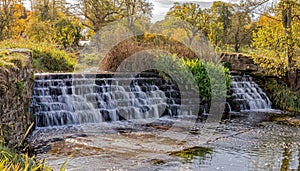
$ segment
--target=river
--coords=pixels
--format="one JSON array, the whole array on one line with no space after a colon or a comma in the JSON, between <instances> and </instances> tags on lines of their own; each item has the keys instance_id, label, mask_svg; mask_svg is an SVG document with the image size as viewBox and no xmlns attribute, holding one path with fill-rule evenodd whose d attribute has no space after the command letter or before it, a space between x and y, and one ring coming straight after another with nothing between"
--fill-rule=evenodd
<instances>
[{"instance_id":1,"label":"river","mask_svg":"<svg viewBox=\"0 0 300 171\"><path fill-rule=\"evenodd\" d=\"M167 118L127 121L110 122L95 124L88 124L73 126L46 128L40 128L34 131L30 139L38 158L46 158L47 163L57 170L67 161L67 170L159 170L228 170L232 171L249 170L300 170L300 150L299 141L300 128L268 120L273 114L280 115L280 111L271 110L269 113L257 112L252 112L232 113L228 115L219 123L209 123L201 122L193 123L189 126L178 126L179 121Z\"/></svg>"}]
</instances>

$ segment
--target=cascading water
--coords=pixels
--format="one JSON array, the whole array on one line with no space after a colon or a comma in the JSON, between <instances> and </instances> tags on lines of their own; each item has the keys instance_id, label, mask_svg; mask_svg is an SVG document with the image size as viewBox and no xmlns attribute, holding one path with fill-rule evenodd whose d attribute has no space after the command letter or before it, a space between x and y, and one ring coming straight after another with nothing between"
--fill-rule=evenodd
<instances>
[{"instance_id":1,"label":"cascading water","mask_svg":"<svg viewBox=\"0 0 300 171\"><path fill-rule=\"evenodd\" d=\"M247 75L242 76L234 75L230 78L232 78L232 82L230 91L231 93L231 107L233 111L257 110L267 110L271 109L271 102L267 96L257 84L253 81L251 76Z\"/></svg>"},{"instance_id":2,"label":"cascading water","mask_svg":"<svg viewBox=\"0 0 300 171\"><path fill-rule=\"evenodd\" d=\"M43 127L67 125L89 123L97 123L105 121L113 121L137 119L158 118L166 111L169 113L176 113L178 106L172 98L166 96L165 92L159 89L155 82L162 82L161 78L153 77L142 78L142 77L134 78L136 77L126 75L126 79L121 77L116 78L109 74L88 74L84 75L78 74L52 74L48 75L36 75L35 80L33 94L31 104L31 112L36 116L36 127ZM129 81L129 85L121 85L122 81ZM171 86L166 85L167 89L172 91Z\"/></svg>"}]
</instances>

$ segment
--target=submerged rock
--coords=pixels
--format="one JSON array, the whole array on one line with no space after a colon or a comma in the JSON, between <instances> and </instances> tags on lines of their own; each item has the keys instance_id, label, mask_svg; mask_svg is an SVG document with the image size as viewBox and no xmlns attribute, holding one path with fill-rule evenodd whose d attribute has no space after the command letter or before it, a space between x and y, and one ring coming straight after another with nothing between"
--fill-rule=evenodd
<instances>
[{"instance_id":1,"label":"submerged rock","mask_svg":"<svg viewBox=\"0 0 300 171\"><path fill-rule=\"evenodd\" d=\"M155 165L159 165L167 163L163 160L159 159L152 159L151 162Z\"/></svg>"},{"instance_id":2,"label":"submerged rock","mask_svg":"<svg viewBox=\"0 0 300 171\"><path fill-rule=\"evenodd\" d=\"M169 155L172 156L176 156L181 157L188 160L193 159L193 158L198 156L199 157L205 157L205 155L210 154L212 153L212 149L211 148L196 146L195 147L187 148L180 151L170 152Z\"/></svg>"}]
</instances>

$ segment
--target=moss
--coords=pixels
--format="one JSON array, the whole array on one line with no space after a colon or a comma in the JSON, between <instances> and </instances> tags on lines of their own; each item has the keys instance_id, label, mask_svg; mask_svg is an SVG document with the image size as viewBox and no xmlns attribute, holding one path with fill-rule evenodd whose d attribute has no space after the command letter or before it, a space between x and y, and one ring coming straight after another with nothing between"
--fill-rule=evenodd
<instances>
[{"instance_id":1,"label":"moss","mask_svg":"<svg viewBox=\"0 0 300 171\"><path fill-rule=\"evenodd\" d=\"M9 51L5 50L1 50L0 53L0 67L10 68L8 67L16 68L18 67L22 69L28 64L28 57L22 53L10 53Z\"/></svg>"},{"instance_id":2,"label":"moss","mask_svg":"<svg viewBox=\"0 0 300 171\"><path fill-rule=\"evenodd\" d=\"M169 153L170 156L176 156L181 157L187 160L190 160L197 156L200 157L204 157L208 154L211 154L212 153L212 149L211 148L196 146L195 147L183 149L184 150Z\"/></svg>"},{"instance_id":3,"label":"moss","mask_svg":"<svg viewBox=\"0 0 300 171\"><path fill-rule=\"evenodd\" d=\"M17 92L19 98L22 98L23 96L24 87L24 83L22 81L18 80L16 84Z\"/></svg>"},{"instance_id":4,"label":"moss","mask_svg":"<svg viewBox=\"0 0 300 171\"><path fill-rule=\"evenodd\" d=\"M0 67L5 67L6 68L11 67L16 68L16 67L13 63L5 61L5 60L0 59Z\"/></svg>"}]
</instances>

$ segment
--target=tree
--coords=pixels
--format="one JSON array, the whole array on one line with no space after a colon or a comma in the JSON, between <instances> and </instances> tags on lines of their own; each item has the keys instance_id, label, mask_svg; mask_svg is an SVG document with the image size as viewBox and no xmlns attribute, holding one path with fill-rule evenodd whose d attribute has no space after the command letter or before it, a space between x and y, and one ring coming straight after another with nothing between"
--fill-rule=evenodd
<instances>
[{"instance_id":1,"label":"tree","mask_svg":"<svg viewBox=\"0 0 300 171\"><path fill-rule=\"evenodd\" d=\"M71 47L78 46L79 42L81 38L81 32L83 28L79 18L69 14L71 13L68 8L68 5L65 0L37 0L35 4L33 4L33 11L30 20L30 26L28 29L27 33L29 37L32 41L41 42L45 41L47 42L56 43L66 48Z\"/></svg>"},{"instance_id":2,"label":"tree","mask_svg":"<svg viewBox=\"0 0 300 171\"><path fill-rule=\"evenodd\" d=\"M121 18L120 12L122 7L120 1L118 0L112 0L114 1L108 0L103 0L99 1L95 0L84 0L75 5L77 9L80 9L75 14L83 16L85 21L84 20L83 25L94 31L95 33L99 31L101 27L105 26L106 24L117 20Z\"/></svg>"},{"instance_id":3,"label":"tree","mask_svg":"<svg viewBox=\"0 0 300 171\"><path fill-rule=\"evenodd\" d=\"M55 37L55 41L60 44L63 45L64 48L75 46L79 46L79 42L81 38L82 37L81 32L83 28L81 24L79 19L75 17L70 17L62 15L59 20L55 21L54 26Z\"/></svg>"},{"instance_id":4,"label":"tree","mask_svg":"<svg viewBox=\"0 0 300 171\"><path fill-rule=\"evenodd\" d=\"M210 23L211 24L210 35L210 39L216 46L220 46L233 45L235 52L239 52L241 46L250 45L251 43L252 33L255 27L255 23L252 20L251 15L260 11L260 9L268 0L242 0L237 4L232 4L224 2L214 2L211 8L212 12L211 16L212 20Z\"/></svg>"},{"instance_id":5,"label":"tree","mask_svg":"<svg viewBox=\"0 0 300 171\"><path fill-rule=\"evenodd\" d=\"M125 0L125 10L124 17L128 18L127 19L127 24L129 29L136 29L131 27L135 27L135 22L138 20L145 19L149 21L150 21L150 17L152 16L153 5L145 0Z\"/></svg>"},{"instance_id":6,"label":"tree","mask_svg":"<svg viewBox=\"0 0 300 171\"><path fill-rule=\"evenodd\" d=\"M27 17L27 11L26 11L24 6L22 5L20 0L0 0L0 40L2 40L6 38L17 37L15 36L19 37L24 30L24 25L22 24L22 20L25 20ZM18 27L20 28L15 28Z\"/></svg>"},{"instance_id":7,"label":"tree","mask_svg":"<svg viewBox=\"0 0 300 171\"><path fill-rule=\"evenodd\" d=\"M12 16L12 23L10 23L5 32L6 38L10 38L17 39L24 37L25 37L25 33L27 26L27 22L31 14L30 11L26 10L26 9L23 5L19 4L14 4L12 7L14 11L13 15Z\"/></svg>"},{"instance_id":8,"label":"tree","mask_svg":"<svg viewBox=\"0 0 300 171\"><path fill-rule=\"evenodd\" d=\"M174 5L168 13L167 16L169 17L173 17L178 18L182 21L183 21L189 24L185 24L183 23L181 27L184 28L187 33L187 35L189 39L189 44L193 44L192 43L194 39L199 33L205 35L203 36L208 37L209 31L209 27L208 29L210 19L209 10L210 9L201 9L200 5L199 4L189 3L185 3L181 5L177 3L174 4Z\"/></svg>"},{"instance_id":9,"label":"tree","mask_svg":"<svg viewBox=\"0 0 300 171\"><path fill-rule=\"evenodd\" d=\"M218 1L216 2L214 2L211 8L212 14L211 13L212 17L211 17L213 20L211 29L212 35L215 37L212 37L214 44L217 45L221 43L223 45L227 44L229 40L229 32L232 25L233 7L233 5L229 3Z\"/></svg>"},{"instance_id":10,"label":"tree","mask_svg":"<svg viewBox=\"0 0 300 171\"><path fill-rule=\"evenodd\" d=\"M76 14L84 17L84 21L83 25L87 27L96 33L103 27L110 23L121 19L127 16L128 20L128 27L132 27L134 22L141 17L150 17L152 9L152 4L147 2L146 0L84 0L78 2L75 7L78 9Z\"/></svg>"},{"instance_id":11,"label":"tree","mask_svg":"<svg viewBox=\"0 0 300 171\"><path fill-rule=\"evenodd\" d=\"M26 31L26 36L32 41L36 43L45 42L50 43L54 43L54 39L53 34L54 36L54 31L52 23L49 21L40 21L36 18L33 16L32 16L29 21L28 27Z\"/></svg>"},{"instance_id":12,"label":"tree","mask_svg":"<svg viewBox=\"0 0 300 171\"><path fill-rule=\"evenodd\" d=\"M235 52L239 52L241 45L245 44L251 44L252 32L255 27L254 26L248 13L246 12L241 12L237 11L239 12L235 12L232 18L232 25L230 29L229 38L228 43L234 45L234 48Z\"/></svg>"},{"instance_id":13,"label":"tree","mask_svg":"<svg viewBox=\"0 0 300 171\"><path fill-rule=\"evenodd\" d=\"M252 20L251 15L253 18L253 14L258 13L264 8L264 5L270 0L241 0L239 4L232 4L232 18L231 25L229 33L228 43L232 45L233 45L234 49L235 52L239 52L241 47L247 45L251 46L252 36L253 31L256 27L255 24Z\"/></svg>"},{"instance_id":14,"label":"tree","mask_svg":"<svg viewBox=\"0 0 300 171\"><path fill-rule=\"evenodd\" d=\"M270 71L274 71L276 75L285 76L289 85L292 90L300 90L300 85L296 85L298 72L297 71L300 65L299 59L300 55L299 49L300 47L299 39L300 33L299 27L300 23L300 5L299 1L295 0L281 0L274 11L274 16L266 13L261 16L259 22L260 26L257 31L254 35L253 41L253 45L257 50L254 60L262 66ZM263 58L260 56L264 56Z\"/></svg>"},{"instance_id":15,"label":"tree","mask_svg":"<svg viewBox=\"0 0 300 171\"><path fill-rule=\"evenodd\" d=\"M67 15L71 14L70 13L70 9L68 7L69 4L65 1L67 0L31 0L32 10L38 18L39 21L52 21L56 20L59 16L59 13L63 13Z\"/></svg>"},{"instance_id":16,"label":"tree","mask_svg":"<svg viewBox=\"0 0 300 171\"><path fill-rule=\"evenodd\" d=\"M294 28L296 24L300 22L300 2L295 0L281 0L278 6L281 16L281 22L284 34L285 53L284 51L284 53L287 60L287 74L286 74L289 84L290 87L295 90L299 88L300 88L297 84L296 85L298 72L297 73L295 58L297 57L295 56L300 57L300 53L296 54L295 52L296 46L300 47L300 46L299 42L295 42L297 41L298 37L294 37L299 35Z\"/></svg>"}]
</instances>

